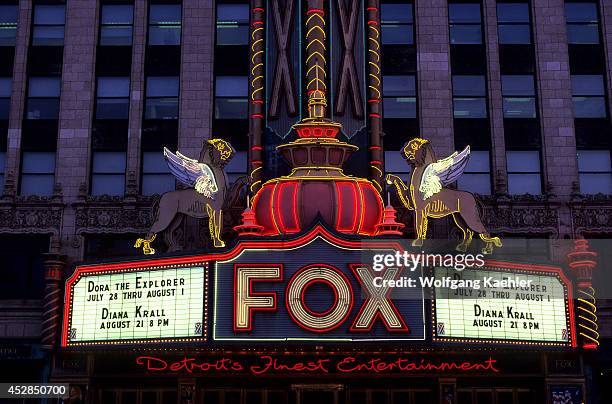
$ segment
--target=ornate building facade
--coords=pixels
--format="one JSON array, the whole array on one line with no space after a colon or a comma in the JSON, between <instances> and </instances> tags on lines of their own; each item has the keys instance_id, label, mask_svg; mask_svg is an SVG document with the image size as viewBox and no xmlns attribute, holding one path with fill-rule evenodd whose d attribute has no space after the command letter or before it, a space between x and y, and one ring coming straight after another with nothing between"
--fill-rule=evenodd
<instances>
[{"instance_id":1,"label":"ornate building facade","mask_svg":"<svg viewBox=\"0 0 612 404\"><path fill-rule=\"evenodd\" d=\"M296 137L291 127L307 115L306 97L314 79L327 91L330 117L343 125L342 140L360 147L344 168L347 173L371 179L385 196L384 172L407 176L409 172L399 153L404 142L417 135L428 139L442 156L472 145L472 161L457 187L478 193L484 203L486 224L491 232L512 240L525 252L558 259L567 252L555 247L558 240L578 238L604 239L612 237L612 127L612 5L611 1L514 0L510 2L490 0L424 1L340 0L320 1L320 13L305 14L307 1L275 0L6 0L0 6L0 175L3 181L0 202L0 250L3 296L0 300L0 359L20 360L19 375L32 379L45 372L46 343L39 336L59 320L45 317L75 262L140 254L132 245L137 236L147 233L159 195L177 186L165 165L161 148L179 149L185 156L198 157L206 140L214 137L229 140L239 152L228 169L233 185L224 224L224 238L232 239L248 194L252 195L269 179L288 173L289 168L274 148ZM207 248L207 222L181 217L158 244L161 251L183 251ZM601 335L612 336L612 309L600 308ZM321 77L309 62L307 47L314 47L326 65ZM323 14L326 28L313 40L308 19ZM431 238L455 237L450 226L439 224L430 229ZM412 237L410 212L399 211L406 237Z\"/></svg>"}]
</instances>

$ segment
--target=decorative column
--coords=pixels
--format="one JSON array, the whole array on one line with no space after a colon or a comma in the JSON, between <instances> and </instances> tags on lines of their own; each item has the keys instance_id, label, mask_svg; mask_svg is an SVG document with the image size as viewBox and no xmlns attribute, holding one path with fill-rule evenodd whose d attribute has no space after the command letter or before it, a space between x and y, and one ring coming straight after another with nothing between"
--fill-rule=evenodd
<instances>
[{"instance_id":1,"label":"decorative column","mask_svg":"<svg viewBox=\"0 0 612 404\"><path fill-rule=\"evenodd\" d=\"M419 120L421 136L429 140L439 156L448 155L454 152L452 84L451 75L448 12L448 2L444 0L415 1L416 34Z\"/></svg>"},{"instance_id":2,"label":"decorative column","mask_svg":"<svg viewBox=\"0 0 612 404\"><path fill-rule=\"evenodd\" d=\"M215 28L215 2L207 0L182 0L182 32L181 55L180 96L179 128L178 149L186 156L199 156L203 148L203 142L213 137L212 129L214 90L214 72L213 67Z\"/></svg>"},{"instance_id":3,"label":"decorative column","mask_svg":"<svg viewBox=\"0 0 612 404\"><path fill-rule=\"evenodd\" d=\"M13 70L8 132L6 157L5 164L5 183L3 193L3 198L10 200L17 194L18 182L20 167L20 159L22 132L22 124L26 94L27 72L27 58L30 41L30 33L32 13L32 4L31 0L19 0L18 21Z\"/></svg>"},{"instance_id":4,"label":"decorative column","mask_svg":"<svg viewBox=\"0 0 612 404\"><path fill-rule=\"evenodd\" d=\"M305 57L306 71L306 90L309 97L315 91L322 93L325 98L327 94L326 77L327 73L326 64L326 42L324 0L308 0L308 9L306 12L306 53ZM326 110L324 107L323 110L311 117L314 118L326 118Z\"/></svg>"},{"instance_id":5,"label":"decorative column","mask_svg":"<svg viewBox=\"0 0 612 404\"><path fill-rule=\"evenodd\" d=\"M577 283L576 296L576 322L578 330L579 340L583 349L596 349L599 345L598 320L596 313L596 302L595 291L592 284L592 271L597 265L597 253L593 251L589 250L588 240L582 239L574 241L574 250L568 254L568 264L576 279Z\"/></svg>"},{"instance_id":6,"label":"decorative column","mask_svg":"<svg viewBox=\"0 0 612 404\"><path fill-rule=\"evenodd\" d=\"M532 5L538 89L538 94L540 101L540 118L542 137L543 164L545 175L546 192L555 195L561 200L570 198L572 191L572 184L578 181L571 84L564 5L563 0L533 0ZM561 210L560 215L560 223L571 223L568 210ZM570 228L561 229L561 233L571 233Z\"/></svg>"},{"instance_id":7,"label":"decorative column","mask_svg":"<svg viewBox=\"0 0 612 404\"><path fill-rule=\"evenodd\" d=\"M265 17L264 0L251 0L251 7L250 46L250 68L249 79L250 85L249 120L249 128L250 144L249 153L250 191L253 196L261 188L262 182L263 149L262 142L263 127L265 115L264 116L265 95L264 86L265 80L264 76L265 68L264 64L265 60Z\"/></svg>"},{"instance_id":8,"label":"decorative column","mask_svg":"<svg viewBox=\"0 0 612 404\"><path fill-rule=\"evenodd\" d=\"M487 75L488 83L488 95L489 111L491 126L491 157L493 185L492 193L496 195L503 195L507 193L507 181L505 137L504 128L503 99L502 94L497 25L497 0L485 0L483 6L485 31L488 73Z\"/></svg>"},{"instance_id":9,"label":"decorative column","mask_svg":"<svg viewBox=\"0 0 612 404\"><path fill-rule=\"evenodd\" d=\"M382 89L381 66L381 42L380 13L379 0L368 0L366 9L368 48L368 98L370 129L369 133L370 137L370 176L378 190L382 193L384 180L384 166L382 119Z\"/></svg>"},{"instance_id":10,"label":"decorative column","mask_svg":"<svg viewBox=\"0 0 612 404\"><path fill-rule=\"evenodd\" d=\"M599 4L602 32L602 37L605 48L606 65L610 66L612 62L612 29L608 28L612 26L612 3L608 1L600 1ZM606 82L608 94L612 94L612 70L608 68L606 71L607 78ZM608 110L612 110L612 98L608 96Z\"/></svg>"},{"instance_id":11,"label":"decorative column","mask_svg":"<svg viewBox=\"0 0 612 404\"><path fill-rule=\"evenodd\" d=\"M126 189L133 199L140 191L141 154L141 144L144 100L145 88L145 76L144 72L145 68L145 53L147 33L147 12L148 8L146 0L136 0L134 3L134 19L132 49L132 60L130 76L130 99L128 125L127 165L126 170L128 177L128 181Z\"/></svg>"},{"instance_id":12,"label":"decorative column","mask_svg":"<svg viewBox=\"0 0 612 404\"><path fill-rule=\"evenodd\" d=\"M56 342L62 303L61 286L66 256L47 252L44 256L44 260L45 292L43 302L42 328L41 335L43 349L52 350Z\"/></svg>"},{"instance_id":13,"label":"decorative column","mask_svg":"<svg viewBox=\"0 0 612 404\"><path fill-rule=\"evenodd\" d=\"M97 27L99 19L96 0L69 0L66 4L66 19L61 83L60 106L58 125L56 162L54 183L60 185L66 207L62 210L62 233L76 235L77 214L73 205L78 199L82 187L86 187L89 182L89 170L84 167L90 167L91 157L90 150L92 142L92 118L94 111L95 99ZM78 244L66 243L65 254L79 254ZM75 236L74 243L83 238Z\"/></svg>"}]
</instances>

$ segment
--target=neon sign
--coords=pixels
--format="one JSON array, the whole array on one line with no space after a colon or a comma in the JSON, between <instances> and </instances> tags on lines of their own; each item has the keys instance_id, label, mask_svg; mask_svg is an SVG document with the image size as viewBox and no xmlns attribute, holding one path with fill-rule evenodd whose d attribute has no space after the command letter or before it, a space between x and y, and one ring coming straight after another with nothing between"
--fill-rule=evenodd
<instances>
[{"instance_id":1,"label":"neon sign","mask_svg":"<svg viewBox=\"0 0 612 404\"><path fill-rule=\"evenodd\" d=\"M452 372L475 373L500 373L497 360L491 357L482 360L444 361L437 361L425 358L416 358L400 356L390 357L331 356L320 356L310 359L298 359L272 355L260 355L252 358L228 357L200 359L188 356L178 360L169 360L165 358L154 356L140 356L135 359L136 364L149 372L156 373L168 372L173 373L200 374L232 374L236 375L243 374L258 376L273 374L345 374L362 373L389 374L393 373L404 374L426 374Z\"/></svg>"},{"instance_id":2,"label":"neon sign","mask_svg":"<svg viewBox=\"0 0 612 404\"><path fill-rule=\"evenodd\" d=\"M67 306L68 311L65 324L65 331L62 342L64 346L108 345L125 344L146 344L171 340L196 341L206 338L206 319L204 313L204 295L206 287L206 264L202 265L177 268L162 267L139 270L134 268L120 271L102 271L88 274L77 271L67 284L69 295Z\"/></svg>"},{"instance_id":3,"label":"neon sign","mask_svg":"<svg viewBox=\"0 0 612 404\"><path fill-rule=\"evenodd\" d=\"M298 269L287 283L285 294L285 306L291 320L304 330L317 333L323 333L336 329L347 320L355 303L355 295L352 284L344 273L338 268L325 264L311 264ZM277 311L278 292L253 292L255 283L278 282L283 280L283 265L273 265L235 264L234 269L235 288L234 299L234 322L233 327L235 332L253 331L253 314L258 311ZM390 296L390 286L377 288L373 286L373 272L367 265L349 264L365 296L349 330L366 332L370 331L379 318L387 331L404 332L409 334L409 329ZM325 285L331 292L332 297L331 304L324 310L313 309L307 302L306 295L309 288L318 284ZM400 270L393 268L384 272L384 278L395 279Z\"/></svg>"},{"instance_id":4,"label":"neon sign","mask_svg":"<svg viewBox=\"0 0 612 404\"><path fill-rule=\"evenodd\" d=\"M501 280L480 290L488 295L472 300L479 292L468 286L453 288L429 288L417 279L424 276L420 268L387 267L376 273L371 266L374 255L404 253L398 242L383 239L362 241L341 238L318 225L309 232L291 239L272 240L258 239L240 241L233 249L220 253L79 266L67 282L62 337L63 347L108 346L126 344L165 344L173 342L200 342L203 349L239 341L248 344L275 342L290 348L294 344L357 343L369 341L385 341L425 343L424 293L434 292L431 327L434 343L484 343L535 346L575 347L575 331L570 283L559 268L487 261L484 270L465 269L462 273L451 269L436 269L435 278L439 280L456 276ZM524 278L539 284L541 297L530 297L510 303L505 279ZM397 282L411 280L413 287L393 287ZM518 290L518 294L532 295L529 291ZM513 322L525 328L513 328Z\"/></svg>"},{"instance_id":5,"label":"neon sign","mask_svg":"<svg viewBox=\"0 0 612 404\"><path fill-rule=\"evenodd\" d=\"M489 284L483 282L483 286L478 288L467 286L454 289L446 288L435 288L433 332L434 340L465 343L473 342L482 343L485 339L493 343L542 346L575 346L574 318L571 294L571 284L560 268L538 265L517 264L489 261L484 269L470 269L460 272L447 268L434 268L435 279L452 278L465 281L491 279Z\"/></svg>"},{"instance_id":6,"label":"neon sign","mask_svg":"<svg viewBox=\"0 0 612 404\"><path fill-rule=\"evenodd\" d=\"M421 287L393 290L389 287L373 287L373 277L378 276L390 280L406 277L417 278L422 272L390 267L376 275L369 264L376 253L392 253L403 248L398 244L390 242L354 242L335 238L322 229L303 237L303 243L271 243L243 251L239 257L215 261L214 284L213 341L310 341L349 342L381 340L425 340L423 291ZM325 263L317 261L325 256Z\"/></svg>"}]
</instances>

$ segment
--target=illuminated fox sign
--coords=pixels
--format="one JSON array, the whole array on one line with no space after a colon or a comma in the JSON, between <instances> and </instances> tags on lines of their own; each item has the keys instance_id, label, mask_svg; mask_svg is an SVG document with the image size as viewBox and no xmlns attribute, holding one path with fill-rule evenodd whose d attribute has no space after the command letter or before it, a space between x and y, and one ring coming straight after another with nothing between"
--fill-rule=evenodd
<instances>
[{"instance_id":1,"label":"illuminated fox sign","mask_svg":"<svg viewBox=\"0 0 612 404\"><path fill-rule=\"evenodd\" d=\"M215 293L213 337L217 341L239 340L262 341L316 341L419 340L424 339L423 291L419 288L403 288L392 292L389 287L374 287L374 277L390 280L406 277L419 277L420 271L412 272L392 267L376 274L371 268L372 254L392 253L399 247L386 242L360 243L337 239L322 228L304 237L312 239L293 242L273 243L260 249L248 249L234 259L215 262Z\"/></svg>"},{"instance_id":2,"label":"illuminated fox sign","mask_svg":"<svg viewBox=\"0 0 612 404\"><path fill-rule=\"evenodd\" d=\"M320 333L331 331L342 325L347 320L355 303L354 291L351 282L340 269L324 264L312 264L299 269L288 282L285 292L285 307L292 320L305 330ZM243 266L238 263L235 267L236 287L234 305L234 331L252 331L253 321L253 313L257 311L277 310L277 292L266 293L254 292L252 286L256 282L283 281L283 265L251 265ZM390 296L390 287L373 287L373 275L367 265L349 264L365 295L365 299L351 324L350 331L370 331L379 316L387 331L408 332L409 329ZM313 308L314 304L307 303L306 296L309 289L317 284L327 286L332 296L332 301L328 308L322 310ZM387 269L384 278L395 279L400 270L397 269ZM318 296L318 302L326 300L324 296Z\"/></svg>"}]
</instances>

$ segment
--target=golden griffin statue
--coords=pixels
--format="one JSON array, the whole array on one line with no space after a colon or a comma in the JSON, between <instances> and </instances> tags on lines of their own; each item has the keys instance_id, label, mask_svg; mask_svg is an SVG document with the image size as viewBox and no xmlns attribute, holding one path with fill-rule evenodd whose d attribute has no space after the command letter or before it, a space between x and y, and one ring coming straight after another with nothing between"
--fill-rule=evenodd
<instances>
[{"instance_id":1,"label":"golden griffin statue","mask_svg":"<svg viewBox=\"0 0 612 404\"><path fill-rule=\"evenodd\" d=\"M470 244L475 232L485 243L482 253L491 254L494 246L501 247L501 240L497 237L491 237L481 220L481 213L475 196L468 192L443 188L456 181L465 169L470 155L470 149L468 145L462 152L456 152L442 160L437 160L431 145L427 140L420 138L414 138L407 142L402 151L403 156L412 167L411 177L408 185L398 176L388 174L386 178L388 184L393 185L401 202L406 208L415 212L415 218L414 223L416 238L412 243L413 246L422 246L426 237L429 217L435 219L451 215L456 225L463 232L463 239L457 247L458 251L466 251Z\"/></svg>"},{"instance_id":2,"label":"golden griffin statue","mask_svg":"<svg viewBox=\"0 0 612 404\"><path fill-rule=\"evenodd\" d=\"M185 156L179 152L173 153L168 149L164 147L164 156L171 172L178 181L190 187L189 189L172 191L163 194L156 209L154 209L154 221L146 237L137 239L134 247L143 249L144 254L154 254L156 250L150 246L157 234L167 229L178 214L182 214L200 219L209 218L209 231L214 247L224 247L225 243L220 236L223 223L223 209L228 187L227 177L224 168L235 155L235 151L230 143L222 139L213 139L205 141L199 161Z\"/></svg>"}]
</instances>

